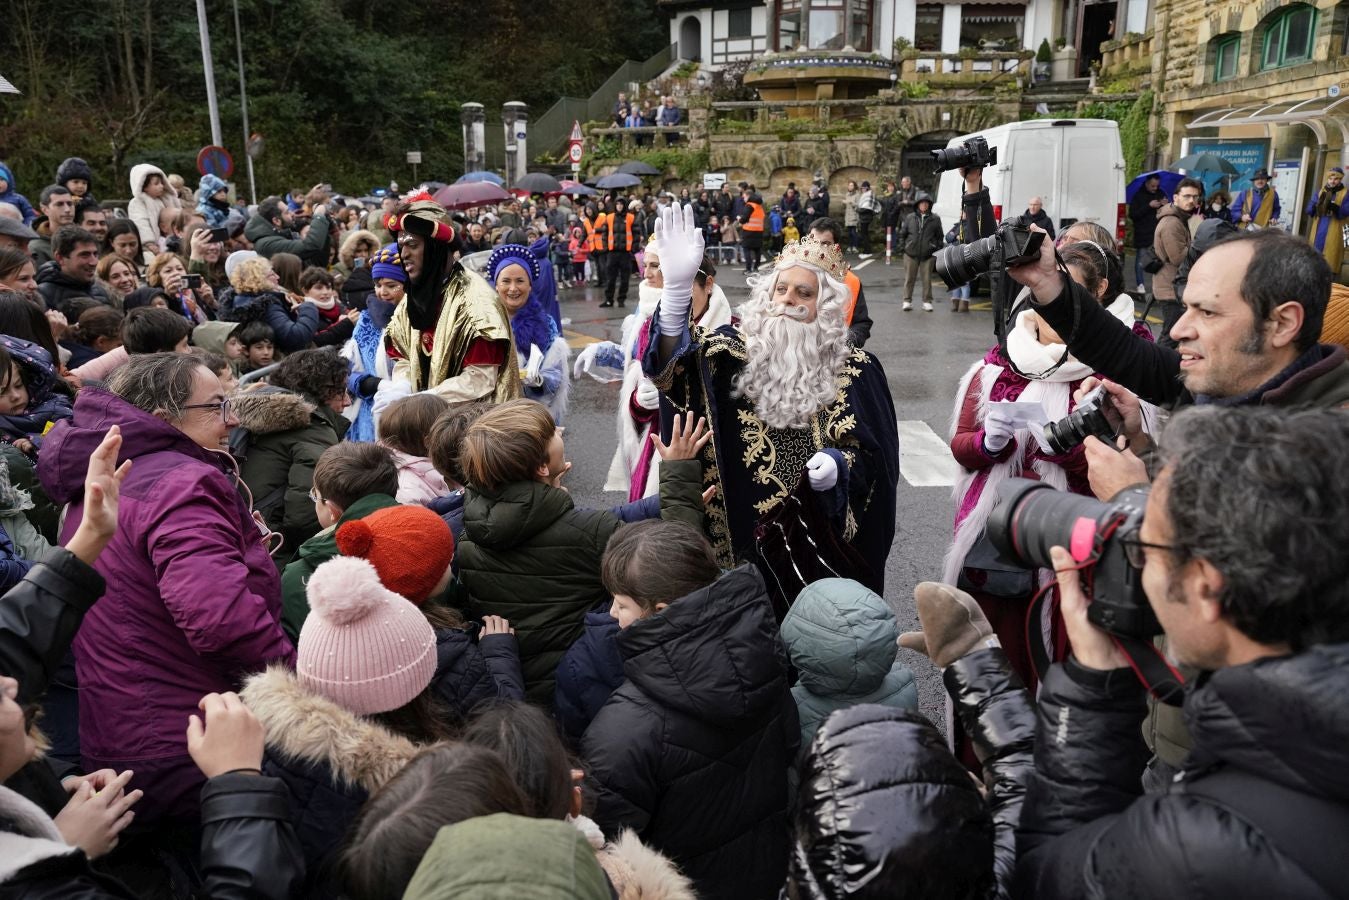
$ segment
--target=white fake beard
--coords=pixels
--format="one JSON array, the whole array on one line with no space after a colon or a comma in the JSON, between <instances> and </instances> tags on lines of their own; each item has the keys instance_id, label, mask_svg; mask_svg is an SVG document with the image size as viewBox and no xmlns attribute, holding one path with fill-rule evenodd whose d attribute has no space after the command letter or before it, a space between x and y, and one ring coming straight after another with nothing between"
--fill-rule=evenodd
<instances>
[{"instance_id":1,"label":"white fake beard","mask_svg":"<svg viewBox=\"0 0 1349 900\"><path fill-rule=\"evenodd\" d=\"M840 305L821 298L816 322L803 322L773 312L771 302L753 301L742 307L741 331L745 341L747 361L734 383L734 395L747 397L753 404L756 413L770 428L808 428L813 417L834 402L838 393L837 377L849 353L848 334Z\"/></svg>"}]
</instances>

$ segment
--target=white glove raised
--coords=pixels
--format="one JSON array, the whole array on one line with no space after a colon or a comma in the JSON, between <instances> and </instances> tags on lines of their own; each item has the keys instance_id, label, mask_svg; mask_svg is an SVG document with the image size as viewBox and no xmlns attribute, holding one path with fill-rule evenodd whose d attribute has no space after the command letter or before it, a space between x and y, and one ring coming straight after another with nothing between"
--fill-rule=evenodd
<instances>
[{"instance_id":1,"label":"white glove raised","mask_svg":"<svg viewBox=\"0 0 1349 900\"><path fill-rule=\"evenodd\" d=\"M642 378L639 382L634 393L636 401L643 409L652 410L659 408L659 390L650 379Z\"/></svg>"},{"instance_id":2,"label":"white glove raised","mask_svg":"<svg viewBox=\"0 0 1349 900\"><path fill-rule=\"evenodd\" d=\"M531 344L529 355L525 370L522 374L522 381L526 386L537 388L543 386L543 378L541 372L544 361L544 354L537 345Z\"/></svg>"},{"instance_id":3,"label":"white glove raised","mask_svg":"<svg viewBox=\"0 0 1349 900\"><path fill-rule=\"evenodd\" d=\"M667 208L659 209L655 229L655 246L660 259L663 286L659 310L659 322L661 333L668 336L679 336L687 326L694 280L702 263L704 248L704 237L697 225L691 205L683 206L672 204Z\"/></svg>"},{"instance_id":4,"label":"white glove raised","mask_svg":"<svg viewBox=\"0 0 1349 900\"><path fill-rule=\"evenodd\" d=\"M1015 433L1015 423L1010 419L998 411L995 407L989 411L985 419L983 444L986 451L993 454L999 453L1008 445Z\"/></svg>"},{"instance_id":5,"label":"white glove raised","mask_svg":"<svg viewBox=\"0 0 1349 900\"><path fill-rule=\"evenodd\" d=\"M832 489L837 483L839 474L837 464L833 456L822 451L817 451L806 464L808 478L812 489L816 491L826 491Z\"/></svg>"}]
</instances>

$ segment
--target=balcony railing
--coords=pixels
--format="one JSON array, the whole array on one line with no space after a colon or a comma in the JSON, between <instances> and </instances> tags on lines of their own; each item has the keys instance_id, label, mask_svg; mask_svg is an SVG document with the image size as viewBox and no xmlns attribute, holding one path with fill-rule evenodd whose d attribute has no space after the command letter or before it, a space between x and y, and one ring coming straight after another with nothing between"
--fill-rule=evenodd
<instances>
[{"instance_id":1,"label":"balcony railing","mask_svg":"<svg viewBox=\"0 0 1349 900\"><path fill-rule=\"evenodd\" d=\"M625 155L637 149L663 148L687 143L691 127L685 124L674 126L612 127L598 128L590 128L588 132L592 140L618 139Z\"/></svg>"},{"instance_id":2,"label":"balcony railing","mask_svg":"<svg viewBox=\"0 0 1349 900\"><path fill-rule=\"evenodd\" d=\"M1133 74L1144 69L1150 69L1153 55L1153 33L1126 35L1121 41L1110 41L1102 44L1101 72L1103 77L1119 76Z\"/></svg>"},{"instance_id":3,"label":"balcony railing","mask_svg":"<svg viewBox=\"0 0 1349 900\"><path fill-rule=\"evenodd\" d=\"M900 60L900 79L906 82L926 83L935 88L977 88L983 85L1014 82L1019 77L1029 80L1033 55L1032 51L962 51L958 53L937 53L911 49L905 51Z\"/></svg>"}]
</instances>

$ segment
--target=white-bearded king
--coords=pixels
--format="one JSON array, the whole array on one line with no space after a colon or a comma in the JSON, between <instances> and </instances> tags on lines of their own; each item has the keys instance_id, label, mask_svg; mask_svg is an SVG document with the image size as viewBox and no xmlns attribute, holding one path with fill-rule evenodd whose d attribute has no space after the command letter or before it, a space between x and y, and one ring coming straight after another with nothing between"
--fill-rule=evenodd
<instances>
[{"instance_id":1,"label":"white-bearded king","mask_svg":"<svg viewBox=\"0 0 1349 900\"><path fill-rule=\"evenodd\" d=\"M758 560L754 540L754 526L805 478L831 514L837 536L859 552L871 570L868 586L882 592L886 558L893 539L899 459L896 413L885 375L874 356L850 345L843 310L850 294L843 280L846 267L839 249L808 237L785 248L771 273L750 280L751 300L740 308L741 323L712 330L689 326L690 293L703 253L703 240L690 208L661 209L656 232L664 284L643 368L678 411L691 410L706 417L715 434L703 455L705 484L719 488L708 507L705 527L723 567Z\"/></svg>"}]
</instances>

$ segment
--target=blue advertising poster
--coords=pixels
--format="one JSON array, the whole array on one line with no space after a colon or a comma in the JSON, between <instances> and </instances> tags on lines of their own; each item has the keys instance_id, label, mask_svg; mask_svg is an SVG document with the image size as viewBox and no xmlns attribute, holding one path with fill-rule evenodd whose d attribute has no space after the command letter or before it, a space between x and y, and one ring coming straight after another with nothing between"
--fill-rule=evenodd
<instances>
[{"instance_id":1,"label":"blue advertising poster","mask_svg":"<svg viewBox=\"0 0 1349 900\"><path fill-rule=\"evenodd\" d=\"M1224 158L1239 171L1236 176L1226 176L1215 172L1187 173L1198 178L1204 182L1206 196L1219 189L1227 190L1231 196L1251 186L1250 176L1260 169L1269 167L1270 143L1269 139L1193 139L1188 142L1187 154L1210 153Z\"/></svg>"}]
</instances>

